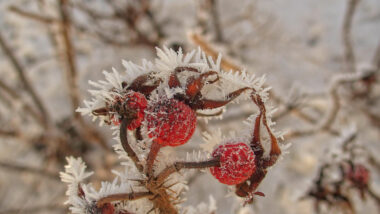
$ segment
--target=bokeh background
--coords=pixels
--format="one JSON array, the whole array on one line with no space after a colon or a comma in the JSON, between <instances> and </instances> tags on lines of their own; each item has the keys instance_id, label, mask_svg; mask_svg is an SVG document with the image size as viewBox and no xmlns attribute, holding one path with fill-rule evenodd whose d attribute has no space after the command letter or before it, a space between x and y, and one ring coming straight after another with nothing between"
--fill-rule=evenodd
<instances>
[{"instance_id":1,"label":"bokeh background","mask_svg":"<svg viewBox=\"0 0 380 214\"><path fill-rule=\"evenodd\" d=\"M329 161L332 153L340 154L340 146L347 136L354 136L351 141L365 150L361 161L370 169L370 188L380 196L379 168L380 136L380 88L379 84L380 50L380 0L239 0L235 1L221 0L54 0L0 0L0 213L68 213L64 203L66 186L60 182L59 173L65 164L65 157L71 155L82 158L95 173L91 180L97 187L102 180L111 180L114 176L109 170L118 168L118 159L111 147L113 143L110 130L105 127L99 127L87 117L78 116L75 110L89 94L88 80L98 80L103 78L102 71L114 68L122 71L121 59L130 60L138 64L142 58L154 59L156 46L166 46L187 51L200 46L209 56L221 52L231 68L244 69L258 76L267 75L267 85L272 87L271 103L279 108L273 119L277 122L276 130L288 131L283 142L286 154L270 171L259 190L265 193L266 197L259 197L245 209L245 213L316 213L315 198L304 197L312 186L321 165ZM209 174L193 171L188 176L190 189L186 196L186 205L194 205L207 200L211 194L217 201L218 213L238 213L242 203L233 197L227 197L229 189L218 183ZM249 103L230 104L223 120L200 121L191 144L177 149L179 157L199 148L202 132L211 132L219 128L225 133L234 130L238 131L243 120L253 113ZM355 190L348 193L357 213L378 213L380 202L375 196L363 201ZM333 81L345 75L349 76L360 72L367 74L341 84Z\"/></svg>"}]
</instances>

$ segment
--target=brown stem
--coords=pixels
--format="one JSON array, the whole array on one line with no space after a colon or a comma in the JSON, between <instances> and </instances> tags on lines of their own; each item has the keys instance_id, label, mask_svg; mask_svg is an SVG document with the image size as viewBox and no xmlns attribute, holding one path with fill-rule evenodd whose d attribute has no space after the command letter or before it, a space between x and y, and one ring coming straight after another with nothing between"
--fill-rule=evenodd
<instances>
[{"instance_id":1,"label":"brown stem","mask_svg":"<svg viewBox=\"0 0 380 214\"><path fill-rule=\"evenodd\" d=\"M62 202L57 204L51 204L38 206L17 208L9 209L0 211L0 214L9 214L28 213L30 214L35 213L39 213L49 211L55 212L60 211L57 213L63 213L65 212L67 208L63 206Z\"/></svg>"},{"instance_id":2,"label":"brown stem","mask_svg":"<svg viewBox=\"0 0 380 214\"><path fill-rule=\"evenodd\" d=\"M104 204L117 201L126 201L126 200L130 201L139 199L151 196L153 196L151 192L135 192L137 193L131 192L133 193L125 193L109 195L98 200L96 204L98 208L102 207Z\"/></svg>"},{"instance_id":3,"label":"brown stem","mask_svg":"<svg viewBox=\"0 0 380 214\"><path fill-rule=\"evenodd\" d=\"M9 10L14 13L26 18L38 21L44 23L48 24L57 23L60 21L52 17L43 16L39 14L27 11L24 10L17 7L13 5L9 7Z\"/></svg>"},{"instance_id":4,"label":"brown stem","mask_svg":"<svg viewBox=\"0 0 380 214\"><path fill-rule=\"evenodd\" d=\"M211 11L212 19L214 27L214 28L216 35L216 41L219 42L223 42L223 36L222 29L220 23L218 7L218 0L210 0L211 4Z\"/></svg>"},{"instance_id":5,"label":"brown stem","mask_svg":"<svg viewBox=\"0 0 380 214\"><path fill-rule=\"evenodd\" d=\"M152 176L153 175L153 171L154 161L155 161L158 154L162 146L158 143L157 142L153 142L150 149L147 159L147 173L148 177Z\"/></svg>"},{"instance_id":6,"label":"brown stem","mask_svg":"<svg viewBox=\"0 0 380 214\"><path fill-rule=\"evenodd\" d=\"M13 163L1 162L0 163L0 167L6 168L7 169L16 171L21 172L25 172L37 175L42 176L49 178L53 180L60 181L58 174L53 173L45 170L43 169L34 168L25 166L18 165Z\"/></svg>"},{"instance_id":7,"label":"brown stem","mask_svg":"<svg viewBox=\"0 0 380 214\"><path fill-rule=\"evenodd\" d=\"M266 167L271 166L276 162L278 158L281 153L281 150L278 144L277 138L275 136L272 132L267 122L266 109L264 104L260 96L253 93L251 96L252 99L254 103L258 106L260 110L260 114L262 114L262 121L265 127L270 138L271 142L270 158L269 159L264 161L264 163L263 163Z\"/></svg>"},{"instance_id":8,"label":"brown stem","mask_svg":"<svg viewBox=\"0 0 380 214\"><path fill-rule=\"evenodd\" d=\"M157 177L157 183L160 183L164 182L167 177L168 177L173 173L180 171L180 170L185 168L190 169L199 169L213 167L219 167L220 165L219 157L214 159L211 159L206 161L200 162L175 162L173 165L169 166L162 171Z\"/></svg>"},{"instance_id":9,"label":"brown stem","mask_svg":"<svg viewBox=\"0 0 380 214\"><path fill-rule=\"evenodd\" d=\"M77 84L77 71L74 47L70 37L70 25L71 25L70 21L68 8L67 4L68 4L67 0L59 0L59 9L61 20L60 26L61 28L61 34L65 50L66 69L67 83L68 88L72 106L72 114L78 121L82 121L80 114L75 111L79 104L79 90Z\"/></svg>"},{"instance_id":10,"label":"brown stem","mask_svg":"<svg viewBox=\"0 0 380 214\"><path fill-rule=\"evenodd\" d=\"M353 17L359 0L349 0L347 9L346 10L343 23L342 33L344 48L344 53L345 61L347 68L349 72L353 72L356 70L355 67L356 62L355 61L355 57L352 42L351 28L352 24Z\"/></svg>"},{"instance_id":11,"label":"brown stem","mask_svg":"<svg viewBox=\"0 0 380 214\"><path fill-rule=\"evenodd\" d=\"M79 105L80 95L78 84L77 70L76 63L75 52L75 48L72 41L70 37L70 30L71 26L69 10L68 5L68 0L59 0L59 11L61 20L60 24L61 34L63 41L65 51L64 53L66 63L65 64L67 80L67 85L69 92L69 96L71 100L72 110L72 114L75 119L83 129L81 132L81 134L84 138L89 139L90 142L94 141L100 144L103 148L107 148L107 145L104 139L97 132L97 131L85 124L80 114L76 110Z\"/></svg>"},{"instance_id":12,"label":"brown stem","mask_svg":"<svg viewBox=\"0 0 380 214\"><path fill-rule=\"evenodd\" d=\"M0 129L0 136L7 137L19 137L20 135L21 134L17 131L15 130L4 130Z\"/></svg>"},{"instance_id":13,"label":"brown stem","mask_svg":"<svg viewBox=\"0 0 380 214\"><path fill-rule=\"evenodd\" d=\"M22 103L23 107L23 109L27 112L43 126L44 126L44 120L41 115L37 112L29 105L25 101L25 100L21 98L21 97L14 89L10 87L1 80L0 81L0 88L11 97L21 103Z\"/></svg>"},{"instance_id":14,"label":"brown stem","mask_svg":"<svg viewBox=\"0 0 380 214\"><path fill-rule=\"evenodd\" d=\"M124 118L121 123L120 128L120 138L122 145L123 149L125 150L128 155L133 161L138 170L142 173L143 172L143 168L137 155L129 144L127 136L127 126L129 125L130 121L129 119Z\"/></svg>"},{"instance_id":15,"label":"brown stem","mask_svg":"<svg viewBox=\"0 0 380 214\"><path fill-rule=\"evenodd\" d=\"M17 60L15 56L0 33L0 46L3 51L7 57L8 57L15 69L17 73L20 80L24 86L26 92L29 93L34 103L35 103L41 114L43 119L44 125L46 127L48 126L49 116L41 100L30 83L28 79L25 75L24 69L21 65L21 63Z\"/></svg>"},{"instance_id":16,"label":"brown stem","mask_svg":"<svg viewBox=\"0 0 380 214\"><path fill-rule=\"evenodd\" d=\"M380 69L380 45L379 43L376 49L372 60L372 64L374 65L376 69Z\"/></svg>"}]
</instances>

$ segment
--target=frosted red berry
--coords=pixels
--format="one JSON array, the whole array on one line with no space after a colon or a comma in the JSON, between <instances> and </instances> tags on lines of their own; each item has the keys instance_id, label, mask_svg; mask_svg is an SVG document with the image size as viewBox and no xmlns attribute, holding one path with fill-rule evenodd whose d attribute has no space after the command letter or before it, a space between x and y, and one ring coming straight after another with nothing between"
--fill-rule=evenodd
<instances>
[{"instance_id":1,"label":"frosted red berry","mask_svg":"<svg viewBox=\"0 0 380 214\"><path fill-rule=\"evenodd\" d=\"M370 175L369 174L369 170L364 166L360 164L356 164L348 173L348 177L351 182L358 186L363 187L367 186L369 182Z\"/></svg>"},{"instance_id":2,"label":"frosted red berry","mask_svg":"<svg viewBox=\"0 0 380 214\"><path fill-rule=\"evenodd\" d=\"M135 114L135 119L133 119L130 123L127 128L130 130L133 130L140 126L142 122L144 119L144 110L146 109L147 105L147 101L144 95L138 92L136 92L130 91L122 97L118 97L113 104L113 107L118 114ZM121 121L120 120L119 116L113 115L112 114L111 119L114 124L115 125L119 125Z\"/></svg>"},{"instance_id":3,"label":"frosted red berry","mask_svg":"<svg viewBox=\"0 0 380 214\"><path fill-rule=\"evenodd\" d=\"M153 140L163 146L177 146L181 145L185 143L190 139L194 132L196 127L196 114L189 106L182 102L175 99L164 99L154 104L147 108L146 120L147 122L147 127L149 131L149 137L155 139Z\"/></svg>"},{"instance_id":4,"label":"frosted red berry","mask_svg":"<svg viewBox=\"0 0 380 214\"><path fill-rule=\"evenodd\" d=\"M115 209L113 205L111 203L108 203L104 204L101 208L101 214L114 214Z\"/></svg>"},{"instance_id":5,"label":"frosted red berry","mask_svg":"<svg viewBox=\"0 0 380 214\"><path fill-rule=\"evenodd\" d=\"M256 170L255 160L255 156L251 148L244 143L233 143L222 145L218 147L213 151L212 156L216 158L219 157L220 159L220 167L211 167L210 170L211 174L223 184L232 185L238 184L243 182L249 178Z\"/></svg>"}]
</instances>

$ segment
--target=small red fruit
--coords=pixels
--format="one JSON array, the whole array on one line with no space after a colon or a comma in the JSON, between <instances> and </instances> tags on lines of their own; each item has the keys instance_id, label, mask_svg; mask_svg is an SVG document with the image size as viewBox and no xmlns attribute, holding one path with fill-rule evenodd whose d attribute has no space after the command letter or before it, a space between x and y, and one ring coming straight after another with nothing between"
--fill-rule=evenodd
<instances>
[{"instance_id":1,"label":"small red fruit","mask_svg":"<svg viewBox=\"0 0 380 214\"><path fill-rule=\"evenodd\" d=\"M369 170L364 166L360 164L356 164L358 165L354 165L353 169L350 169L348 173L348 177L351 182L360 187L365 187L368 185L370 176L369 174Z\"/></svg>"},{"instance_id":2,"label":"small red fruit","mask_svg":"<svg viewBox=\"0 0 380 214\"><path fill-rule=\"evenodd\" d=\"M133 130L140 126L144 118L144 110L146 109L147 105L147 101L144 95L138 92L136 92L130 91L122 97L118 97L114 103L112 105L115 111L122 116L124 114L136 114L135 117L130 123L127 128L130 130ZM119 118L115 117L117 115L113 115L112 114L111 119L115 126L116 125L120 125L121 121Z\"/></svg>"},{"instance_id":3,"label":"small red fruit","mask_svg":"<svg viewBox=\"0 0 380 214\"><path fill-rule=\"evenodd\" d=\"M155 142L163 146L177 146L181 145L185 143L190 139L194 132L196 127L196 114L189 106L182 102L175 99L166 99L160 101L149 107L148 106L146 117L148 130L150 131L149 136L150 138L154 138Z\"/></svg>"},{"instance_id":4,"label":"small red fruit","mask_svg":"<svg viewBox=\"0 0 380 214\"><path fill-rule=\"evenodd\" d=\"M249 146L244 143L233 143L222 145L218 147L213 151L212 156L216 158L219 157L220 159L220 167L211 167L210 170L211 174L223 184L232 185L238 184L243 182L249 178L256 170L255 160L255 156L252 150Z\"/></svg>"},{"instance_id":5,"label":"small red fruit","mask_svg":"<svg viewBox=\"0 0 380 214\"><path fill-rule=\"evenodd\" d=\"M108 203L104 204L101 208L101 214L114 214L115 209L113 205L111 203Z\"/></svg>"}]
</instances>

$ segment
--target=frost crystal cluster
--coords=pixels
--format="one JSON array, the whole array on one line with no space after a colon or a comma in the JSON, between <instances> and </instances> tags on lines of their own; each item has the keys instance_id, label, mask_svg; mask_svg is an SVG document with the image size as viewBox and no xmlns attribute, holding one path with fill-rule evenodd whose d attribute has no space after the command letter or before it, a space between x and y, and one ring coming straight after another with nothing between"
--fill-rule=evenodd
<instances>
[{"instance_id":1,"label":"frost crystal cluster","mask_svg":"<svg viewBox=\"0 0 380 214\"><path fill-rule=\"evenodd\" d=\"M62 182L68 183L67 200L72 213L120 213L215 213L216 207L214 199L210 196L210 203L191 207L182 207L184 193L188 188L184 179L178 171L189 169L210 169L212 175L222 183L233 186L236 195L245 199L245 203L251 203L254 195L265 195L256 191L267 172L267 168L275 164L281 152L277 139L281 134L274 132L271 119L272 109L265 104L268 98L268 88L263 88L265 77L256 78L245 71L222 71L221 66L221 55L216 59L207 56L200 48L185 54L179 49L178 53L165 47L157 50L157 59L153 62L143 60L141 66L128 61L122 61L126 71L118 72L114 68L112 72L104 71L105 79L97 82L88 81L95 88L89 91L92 96L91 100L84 101L84 107L76 109L83 114L92 116L94 120L99 119L100 125L107 124L113 129L116 142L114 149L122 160L123 172L113 171L117 177L111 182L103 182L99 190L84 181L92 174L86 171L86 166L81 159L67 158L68 164L65 171L61 173ZM204 152L203 156L184 160L175 160L175 155L170 157L159 151L163 147L177 147L190 142L199 118L218 116L225 112L225 106L232 102L237 102L243 99L248 100L258 112L245 120L246 130L239 130L238 136L222 137L220 130L213 133L203 133L205 143L199 148Z\"/></svg>"}]
</instances>

